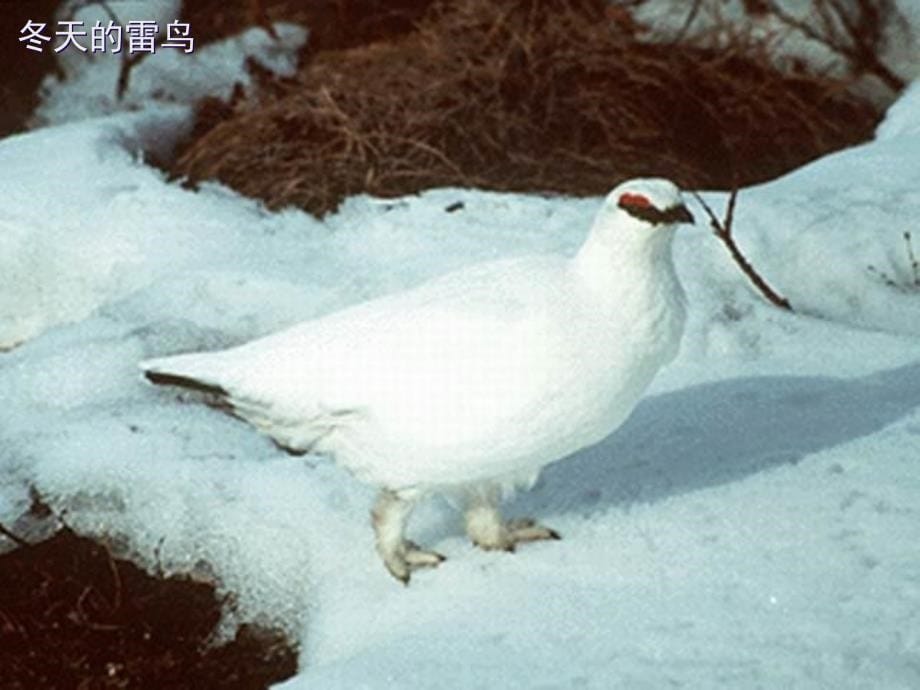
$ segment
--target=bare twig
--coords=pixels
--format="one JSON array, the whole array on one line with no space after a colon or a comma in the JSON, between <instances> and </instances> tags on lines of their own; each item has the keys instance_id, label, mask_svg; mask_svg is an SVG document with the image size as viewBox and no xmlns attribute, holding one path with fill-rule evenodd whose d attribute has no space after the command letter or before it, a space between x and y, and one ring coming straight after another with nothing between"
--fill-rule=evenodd
<instances>
[{"instance_id":1,"label":"bare twig","mask_svg":"<svg viewBox=\"0 0 920 690\"><path fill-rule=\"evenodd\" d=\"M277 42L280 38L263 4L262 0L250 0L249 6L250 20L253 24L262 28L269 34L271 38Z\"/></svg>"},{"instance_id":2,"label":"bare twig","mask_svg":"<svg viewBox=\"0 0 920 690\"><path fill-rule=\"evenodd\" d=\"M131 73L135 65L151 53L137 53L133 54L123 51L121 54L121 62L118 76L116 84L116 97L118 101L122 101L129 85ZM82 5L94 4L98 4L106 13L114 24L121 25L121 21L107 0L85 0ZM160 45L164 41L161 39L156 42L156 45Z\"/></svg>"},{"instance_id":3,"label":"bare twig","mask_svg":"<svg viewBox=\"0 0 920 690\"><path fill-rule=\"evenodd\" d=\"M105 631L112 631L117 630L122 626L115 624L108 624L95 621L88 608L87 603L92 604L91 598L109 605L111 614L111 605L100 592L91 585L87 585L83 590L76 603L74 611L75 616L80 625L88 628L92 630Z\"/></svg>"},{"instance_id":4,"label":"bare twig","mask_svg":"<svg viewBox=\"0 0 920 690\"><path fill-rule=\"evenodd\" d=\"M118 77L116 83L116 98L121 102L127 89L130 77L131 70L144 54L131 55L126 52L122 52ZM107 0L84 0L80 4L76 5L74 9L89 5L96 4L108 15L111 22L117 25L121 25L120 18L111 7Z\"/></svg>"},{"instance_id":5,"label":"bare twig","mask_svg":"<svg viewBox=\"0 0 920 690\"><path fill-rule=\"evenodd\" d=\"M911 233L908 231L904 231L903 236L905 242L908 260L912 275L914 287L920 287L920 262L913 250Z\"/></svg>"},{"instance_id":6,"label":"bare twig","mask_svg":"<svg viewBox=\"0 0 920 690\"><path fill-rule=\"evenodd\" d=\"M821 28L786 11L776 0L770 0L767 5L769 12L786 25L802 33L805 37L820 43L849 62L851 69L856 72L866 72L876 75L890 90L901 91L906 83L884 63L879 56L883 44L882 17L898 11L889 0L858 0L854 3L844 3L839 0L820 0L814 6L812 12L817 15Z\"/></svg>"},{"instance_id":7,"label":"bare twig","mask_svg":"<svg viewBox=\"0 0 920 690\"><path fill-rule=\"evenodd\" d=\"M905 245L907 263L910 275L905 279L898 279L879 269L872 265L867 265L867 270L878 278L887 286L898 290L902 292L912 292L920 288L920 261L914 252L911 233L905 230L902 235Z\"/></svg>"},{"instance_id":8,"label":"bare twig","mask_svg":"<svg viewBox=\"0 0 920 690\"><path fill-rule=\"evenodd\" d=\"M111 609L116 611L120 609L122 605L122 580L120 572L110 549L104 549L108 566L112 577L113 589L113 596L110 605Z\"/></svg>"},{"instance_id":9,"label":"bare twig","mask_svg":"<svg viewBox=\"0 0 920 690\"><path fill-rule=\"evenodd\" d=\"M792 312L792 307L788 300L773 290L753 267L740 250L734 240L732 233L733 218L738 194L738 190L735 186L730 194L726 213L724 221L720 221L711 208L698 193L694 192L695 197L707 214L710 220L710 225L714 233L727 247L733 259L739 266L743 272L766 298L774 305Z\"/></svg>"},{"instance_id":10,"label":"bare twig","mask_svg":"<svg viewBox=\"0 0 920 690\"><path fill-rule=\"evenodd\" d=\"M17 535L4 526L1 522L0 524L0 534L12 541L19 546L22 547L30 546L30 543Z\"/></svg>"},{"instance_id":11,"label":"bare twig","mask_svg":"<svg viewBox=\"0 0 920 690\"><path fill-rule=\"evenodd\" d=\"M677 44L682 43L686 37L690 27L697 17L702 5L702 0L694 0L682 26L672 41L672 43Z\"/></svg>"},{"instance_id":12,"label":"bare twig","mask_svg":"<svg viewBox=\"0 0 920 690\"><path fill-rule=\"evenodd\" d=\"M166 537L162 535L154 549L155 565L155 574L159 579L163 579L166 577L161 558L161 550Z\"/></svg>"}]
</instances>

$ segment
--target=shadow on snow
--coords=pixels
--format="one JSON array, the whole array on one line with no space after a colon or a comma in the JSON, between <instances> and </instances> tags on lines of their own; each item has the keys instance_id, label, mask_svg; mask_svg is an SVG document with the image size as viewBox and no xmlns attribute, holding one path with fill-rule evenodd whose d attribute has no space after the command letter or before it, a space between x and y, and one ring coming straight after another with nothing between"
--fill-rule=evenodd
<instances>
[{"instance_id":1,"label":"shadow on snow","mask_svg":"<svg viewBox=\"0 0 920 690\"><path fill-rule=\"evenodd\" d=\"M781 465L798 463L804 456L874 433L907 414L920 404L920 362L858 378L804 377L751 377L703 384L645 399L621 428L599 444L549 466L534 491L519 494L509 506L509 513L542 515L564 512L589 514L614 506L654 500L732 481Z\"/></svg>"}]
</instances>

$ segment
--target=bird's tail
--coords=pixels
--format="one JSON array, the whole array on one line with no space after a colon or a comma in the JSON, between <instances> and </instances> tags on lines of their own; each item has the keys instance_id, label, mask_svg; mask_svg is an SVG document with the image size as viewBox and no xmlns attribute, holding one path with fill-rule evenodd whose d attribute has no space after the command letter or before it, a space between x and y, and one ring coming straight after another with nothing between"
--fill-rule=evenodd
<instances>
[{"instance_id":1,"label":"bird's tail","mask_svg":"<svg viewBox=\"0 0 920 690\"><path fill-rule=\"evenodd\" d=\"M224 398L229 397L229 392L216 381L213 376L207 373L207 367L202 366L201 355L195 354L189 354L142 361L139 365L146 379L154 384L176 386L199 392Z\"/></svg>"},{"instance_id":2,"label":"bird's tail","mask_svg":"<svg viewBox=\"0 0 920 690\"><path fill-rule=\"evenodd\" d=\"M286 435L284 425L279 426L276 419L266 412L264 405L235 395L218 382L219 378L215 371L220 370L221 360L213 353L193 353L143 361L139 365L147 380L154 384L179 387L203 394L201 402L249 422L268 435L279 448L292 455L303 455L311 449L313 442L303 443L294 441Z\"/></svg>"}]
</instances>

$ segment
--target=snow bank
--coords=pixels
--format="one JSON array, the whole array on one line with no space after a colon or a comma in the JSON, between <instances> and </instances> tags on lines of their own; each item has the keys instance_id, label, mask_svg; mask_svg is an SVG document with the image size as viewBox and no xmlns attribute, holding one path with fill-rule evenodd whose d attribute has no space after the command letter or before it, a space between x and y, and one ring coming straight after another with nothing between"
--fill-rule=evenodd
<instances>
[{"instance_id":1,"label":"snow bank","mask_svg":"<svg viewBox=\"0 0 920 690\"><path fill-rule=\"evenodd\" d=\"M282 76L291 76L297 67L297 53L307 40L308 33L303 27L279 22L275 27L277 40L261 28L251 28L236 36L195 48L192 53L185 53L183 49L161 48L139 61L131 70L127 88L119 99L117 91L119 78L127 53L83 52L71 48L56 54L62 75L49 74L41 86L41 100L32 117L32 125L59 124L118 112L144 109L152 103L191 105L208 96L229 100L236 84L248 89L252 80L245 66L250 59L270 71ZM129 21L156 21L163 34L166 24L178 20L181 6L180 0L158 0L154 2L137 2L133 0L115 0L108 3L122 27ZM106 26L112 17L98 3L89 3L72 12L65 5L59 19L85 22L84 26L92 26L98 21Z\"/></svg>"},{"instance_id":2,"label":"snow bank","mask_svg":"<svg viewBox=\"0 0 920 690\"><path fill-rule=\"evenodd\" d=\"M740 193L735 222L739 243L752 262L800 312L867 328L920 335L920 283L902 234L912 231L914 255L920 250L920 236L914 221L920 212L920 133L914 126L920 117L914 89L895 105L893 117L882 124L878 140L820 159L775 181Z\"/></svg>"},{"instance_id":3,"label":"snow bank","mask_svg":"<svg viewBox=\"0 0 920 690\"><path fill-rule=\"evenodd\" d=\"M900 137L915 137L920 136L920 80L909 85L898 101L889 108L882 122L876 130L876 141L886 141L896 139Z\"/></svg>"},{"instance_id":4,"label":"snow bank","mask_svg":"<svg viewBox=\"0 0 920 690\"><path fill-rule=\"evenodd\" d=\"M85 125L71 125L9 138L0 142L3 200L0 210L0 273L4 287L0 293L0 348L11 347L58 323L79 320L101 305L146 285L157 277L198 263L202 255L211 255L216 266L229 254L222 249L227 236L224 227L240 227L248 214L255 219L261 214L255 204L240 204L221 193L199 195L198 217L184 217L181 199L193 197L174 186L166 184L162 173L144 164L139 153L144 149L165 153L182 133L188 121L188 110L176 108L119 116ZM246 249L237 245L234 264L240 266ZM36 165L36 161L54 160L54 165Z\"/></svg>"}]
</instances>

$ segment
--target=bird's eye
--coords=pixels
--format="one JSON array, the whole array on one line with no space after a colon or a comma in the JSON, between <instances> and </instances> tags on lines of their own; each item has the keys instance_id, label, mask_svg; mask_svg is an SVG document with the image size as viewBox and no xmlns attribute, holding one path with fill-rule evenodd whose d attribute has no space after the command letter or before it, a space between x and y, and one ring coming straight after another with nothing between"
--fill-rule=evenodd
<instances>
[{"instance_id":1,"label":"bird's eye","mask_svg":"<svg viewBox=\"0 0 920 690\"><path fill-rule=\"evenodd\" d=\"M635 193L624 193L619 198L618 203L618 207L633 217L655 225L662 223L665 219L662 213L646 196Z\"/></svg>"},{"instance_id":2,"label":"bird's eye","mask_svg":"<svg viewBox=\"0 0 920 690\"><path fill-rule=\"evenodd\" d=\"M628 193L628 192L621 195L618 202L618 206L622 208L655 208L648 198L643 195L634 193Z\"/></svg>"}]
</instances>

